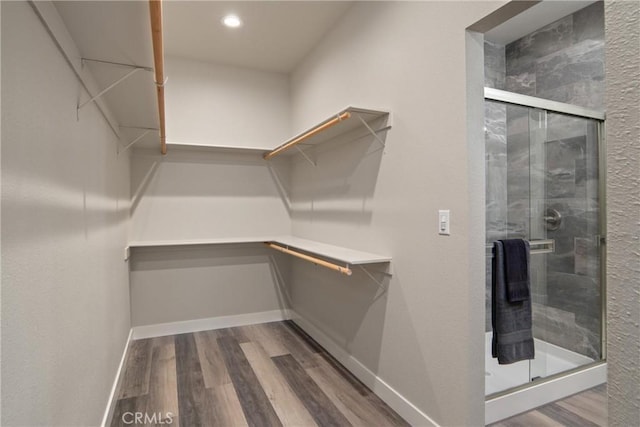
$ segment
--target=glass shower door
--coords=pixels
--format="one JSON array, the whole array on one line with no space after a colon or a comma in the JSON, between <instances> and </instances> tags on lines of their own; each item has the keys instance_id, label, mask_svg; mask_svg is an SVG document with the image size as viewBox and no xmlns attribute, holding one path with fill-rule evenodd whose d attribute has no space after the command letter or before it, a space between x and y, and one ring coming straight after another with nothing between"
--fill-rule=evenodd
<instances>
[{"instance_id":1,"label":"glass shower door","mask_svg":"<svg viewBox=\"0 0 640 427\"><path fill-rule=\"evenodd\" d=\"M486 242L488 249L496 239L523 238L533 243L530 264L534 338L536 350L535 359L500 366L490 353L491 309L491 252L487 251L487 328L486 395L493 394L582 366L602 359L602 293L600 236L602 223L600 212L599 120L556 113L537 108L486 100L485 106L486 214Z\"/></svg>"},{"instance_id":2,"label":"glass shower door","mask_svg":"<svg viewBox=\"0 0 640 427\"><path fill-rule=\"evenodd\" d=\"M534 333L537 353L544 356L531 362L531 380L557 374L602 359L602 327L601 244L599 141L599 122L594 119L572 116L540 110L539 121L545 121L539 136L532 133L532 188L538 188L532 196L536 209L532 209L532 238L553 239L555 251L532 258L532 269L543 269L544 280L539 279L532 283L534 289Z\"/></svg>"}]
</instances>

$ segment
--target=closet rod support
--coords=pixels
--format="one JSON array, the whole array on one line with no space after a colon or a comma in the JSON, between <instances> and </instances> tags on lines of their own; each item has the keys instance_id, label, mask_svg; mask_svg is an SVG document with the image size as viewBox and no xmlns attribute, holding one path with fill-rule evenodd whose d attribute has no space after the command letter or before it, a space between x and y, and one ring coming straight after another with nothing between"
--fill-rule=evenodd
<instances>
[{"instance_id":1,"label":"closet rod support","mask_svg":"<svg viewBox=\"0 0 640 427\"><path fill-rule=\"evenodd\" d=\"M94 59L86 58L81 58L81 63L88 62L92 62L110 65L120 66L125 67L134 68L138 68L149 72L153 72L155 70L151 67L139 66L137 65L110 61Z\"/></svg>"},{"instance_id":2,"label":"closet rod support","mask_svg":"<svg viewBox=\"0 0 640 427\"><path fill-rule=\"evenodd\" d=\"M83 108L83 107L99 98L119 84L143 68L134 68L129 72L119 79L110 85L88 100L81 104L76 108L79 110Z\"/></svg>"},{"instance_id":3,"label":"closet rod support","mask_svg":"<svg viewBox=\"0 0 640 427\"><path fill-rule=\"evenodd\" d=\"M384 141L377 135L377 131L374 131L362 117L358 114L356 114L356 115L363 125L371 134L384 149L385 145Z\"/></svg>"},{"instance_id":4,"label":"closet rod support","mask_svg":"<svg viewBox=\"0 0 640 427\"><path fill-rule=\"evenodd\" d=\"M309 156L305 153L306 152L299 147L300 146L295 146L295 147L300 153L312 166L316 167L318 165L313 161L311 160Z\"/></svg>"},{"instance_id":5,"label":"closet rod support","mask_svg":"<svg viewBox=\"0 0 640 427\"><path fill-rule=\"evenodd\" d=\"M377 280L364 266L360 265L357 266L373 281L373 282L377 284L379 288L380 288L384 291L386 291L386 288L381 281Z\"/></svg>"},{"instance_id":6,"label":"closet rod support","mask_svg":"<svg viewBox=\"0 0 640 427\"><path fill-rule=\"evenodd\" d=\"M125 152L132 146L146 136L149 132L153 131L157 131L157 129L146 129L142 134L137 137L132 141L125 146L123 150L118 152L118 154L124 153Z\"/></svg>"},{"instance_id":7,"label":"closet rod support","mask_svg":"<svg viewBox=\"0 0 640 427\"><path fill-rule=\"evenodd\" d=\"M132 126L128 126L120 125L119 128L124 129L129 129L148 130L152 130L159 131L159 128L147 127Z\"/></svg>"}]
</instances>

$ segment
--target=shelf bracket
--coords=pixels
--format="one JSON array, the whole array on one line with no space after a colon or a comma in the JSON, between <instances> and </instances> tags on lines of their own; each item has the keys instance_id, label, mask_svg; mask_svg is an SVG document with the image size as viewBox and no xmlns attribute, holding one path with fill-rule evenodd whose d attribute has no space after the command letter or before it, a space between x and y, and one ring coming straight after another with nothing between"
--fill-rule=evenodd
<instances>
[{"instance_id":1,"label":"shelf bracket","mask_svg":"<svg viewBox=\"0 0 640 427\"><path fill-rule=\"evenodd\" d=\"M159 131L158 130L157 128L143 128L139 127L121 126L124 128L139 129L143 130L143 133L127 144L123 149L118 151L118 155L125 152L136 143L146 136L149 132L155 131Z\"/></svg>"},{"instance_id":2,"label":"shelf bracket","mask_svg":"<svg viewBox=\"0 0 640 427\"><path fill-rule=\"evenodd\" d=\"M86 62L93 62L101 64L113 65L118 66L132 68L138 68L142 69L146 71L152 72L154 71L152 67L147 67L124 63L101 60L86 58L81 58L81 62L83 66L85 61Z\"/></svg>"},{"instance_id":3,"label":"shelf bracket","mask_svg":"<svg viewBox=\"0 0 640 427\"><path fill-rule=\"evenodd\" d=\"M296 145L295 147L300 153L312 166L316 167L318 165L313 161L312 161L310 157L298 146Z\"/></svg>"},{"instance_id":4,"label":"shelf bracket","mask_svg":"<svg viewBox=\"0 0 640 427\"><path fill-rule=\"evenodd\" d=\"M381 290L386 291L387 289L382 282L375 278L364 266L360 265L358 265L359 268L375 283L376 283ZM391 276L391 274L386 272L379 272L387 276Z\"/></svg>"},{"instance_id":5,"label":"shelf bracket","mask_svg":"<svg viewBox=\"0 0 640 427\"><path fill-rule=\"evenodd\" d=\"M385 145L385 144L383 140L377 135L377 131L374 131L362 117L358 114L356 114L356 115L363 125L371 134L384 149Z\"/></svg>"},{"instance_id":6,"label":"shelf bracket","mask_svg":"<svg viewBox=\"0 0 640 427\"><path fill-rule=\"evenodd\" d=\"M119 84L134 74L138 71L146 69L143 66L134 68L122 77L117 80L95 95L88 100L81 104L77 106L77 110L83 109L83 107L99 98Z\"/></svg>"}]
</instances>

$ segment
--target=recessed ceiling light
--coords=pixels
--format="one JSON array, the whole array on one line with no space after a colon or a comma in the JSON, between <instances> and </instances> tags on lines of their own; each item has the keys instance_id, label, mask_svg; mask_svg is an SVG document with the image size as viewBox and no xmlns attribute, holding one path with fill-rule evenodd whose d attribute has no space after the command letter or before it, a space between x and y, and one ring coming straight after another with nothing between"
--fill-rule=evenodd
<instances>
[{"instance_id":1,"label":"recessed ceiling light","mask_svg":"<svg viewBox=\"0 0 640 427\"><path fill-rule=\"evenodd\" d=\"M222 21L226 27L235 28L242 26L242 22L238 16L233 14L231 14L225 16Z\"/></svg>"}]
</instances>

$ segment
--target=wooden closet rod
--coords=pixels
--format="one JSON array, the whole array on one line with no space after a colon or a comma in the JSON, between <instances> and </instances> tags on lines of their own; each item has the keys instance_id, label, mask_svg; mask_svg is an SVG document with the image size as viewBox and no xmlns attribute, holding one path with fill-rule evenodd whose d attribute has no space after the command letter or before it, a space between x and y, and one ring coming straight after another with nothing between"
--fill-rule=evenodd
<instances>
[{"instance_id":1,"label":"wooden closet rod","mask_svg":"<svg viewBox=\"0 0 640 427\"><path fill-rule=\"evenodd\" d=\"M328 121L312 129L290 141L271 151L263 156L266 161L273 157L286 150L319 133L326 129L331 127L340 122L351 117L351 113L347 111L340 114Z\"/></svg>"},{"instance_id":2,"label":"wooden closet rod","mask_svg":"<svg viewBox=\"0 0 640 427\"><path fill-rule=\"evenodd\" d=\"M159 124L161 151L163 155L167 152L166 142L165 119L164 82L165 84L164 71L163 44L162 21L162 5L161 0L149 0L149 5L151 22L155 75L155 82L157 90L157 94L159 115Z\"/></svg>"},{"instance_id":3,"label":"wooden closet rod","mask_svg":"<svg viewBox=\"0 0 640 427\"><path fill-rule=\"evenodd\" d=\"M347 267L345 267L314 257L295 251L289 249L270 242L265 242L265 245L282 252L305 260L313 263L333 270L349 276L352 274L352 270Z\"/></svg>"}]
</instances>

